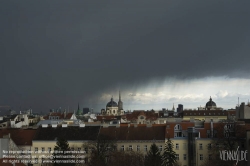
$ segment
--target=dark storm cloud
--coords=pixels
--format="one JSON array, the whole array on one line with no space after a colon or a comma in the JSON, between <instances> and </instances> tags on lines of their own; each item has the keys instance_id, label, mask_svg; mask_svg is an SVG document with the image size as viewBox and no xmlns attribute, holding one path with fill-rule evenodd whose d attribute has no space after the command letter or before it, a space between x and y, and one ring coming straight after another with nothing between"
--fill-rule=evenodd
<instances>
[{"instance_id":1,"label":"dark storm cloud","mask_svg":"<svg viewBox=\"0 0 250 166\"><path fill-rule=\"evenodd\" d=\"M163 0L153 1L149 0L105 1L101 0L69 1L15 1L5 0L0 2L0 11L1 31L0 48L1 60L0 64L1 84L1 93L0 104L15 105L16 109L20 105L46 109L59 106L76 105L79 100L85 100L93 94L114 86L132 86L138 82L142 84L150 79L162 79L166 77L189 78L200 78L206 76L218 76L225 75L231 77L243 77L249 70L249 64L250 24L249 20L250 12L248 8L250 1L189 1Z\"/></svg>"}]
</instances>

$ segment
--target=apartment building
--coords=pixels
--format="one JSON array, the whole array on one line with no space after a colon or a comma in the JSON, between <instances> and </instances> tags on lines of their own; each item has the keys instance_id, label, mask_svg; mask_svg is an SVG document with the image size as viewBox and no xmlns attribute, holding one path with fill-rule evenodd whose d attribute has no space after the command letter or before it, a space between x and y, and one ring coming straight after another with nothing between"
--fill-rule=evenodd
<instances>
[{"instance_id":1,"label":"apartment building","mask_svg":"<svg viewBox=\"0 0 250 166\"><path fill-rule=\"evenodd\" d=\"M154 143L158 146L159 150L163 152L164 147L165 143L165 125L160 125L156 124L152 125L145 125L141 124L137 125L137 124L132 125L128 124L124 124L124 125L113 126L107 127L101 127L100 134L109 136L112 140L116 140L117 148L117 150L122 151L135 151L140 152L146 155L149 150L150 150L150 146Z\"/></svg>"}]
</instances>

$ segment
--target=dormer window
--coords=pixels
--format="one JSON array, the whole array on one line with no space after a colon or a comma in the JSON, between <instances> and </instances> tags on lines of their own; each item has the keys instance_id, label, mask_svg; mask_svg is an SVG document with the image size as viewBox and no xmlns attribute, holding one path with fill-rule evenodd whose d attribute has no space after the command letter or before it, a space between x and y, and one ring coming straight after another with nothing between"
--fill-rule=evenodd
<instances>
[{"instance_id":1,"label":"dormer window","mask_svg":"<svg viewBox=\"0 0 250 166\"><path fill-rule=\"evenodd\" d=\"M180 124L178 124L175 126L175 130L180 130L181 128Z\"/></svg>"}]
</instances>

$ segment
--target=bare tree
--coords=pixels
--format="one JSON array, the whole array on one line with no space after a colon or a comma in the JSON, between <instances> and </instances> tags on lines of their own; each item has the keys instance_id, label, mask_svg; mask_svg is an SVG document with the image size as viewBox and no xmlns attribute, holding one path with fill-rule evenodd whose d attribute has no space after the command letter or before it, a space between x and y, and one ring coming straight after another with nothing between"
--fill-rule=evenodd
<instances>
[{"instance_id":1,"label":"bare tree","mask_svg":"<svg viewBox=\"0 0 250 166\"><path fill-rule=\"evenodd\" d=\"M93 166L106 166L109 161L113 151L116 151L117 147L116 142L112 139L109 137L105 135L99 135L97 139L91 143L87 144L84 144L83 147L89 150L90 150L91 153L88 152L89 162L89 163L85 165ZM86 161L87 163L87 160Z\"/></svg>"},{"instance_id":2,"label":"bare tree","mask_svg":"<svg viewBox=\"0 0 250 166\"><path fill-rule=\"evenodd\" d=\"M131 151L116 151L111 154L110 160L108 165L111 166L140 166L144 166L144 155L142 153Z\"/></svg>"},{"instance_id":3,"label":"bare tree","mask_svg":"<svg viewBox=\"0 0 250 166\"><path fill-rule=\"evenodd\" d=\"M223 155L222 151L226 151L230 152L240 150L238 151L245 150L244 144L245 142L245 133L246 129L244 124L230 120L226 120L216 125L214 129L213 137L211 142L208 147L209 157L205 159L205 160L202 166L235 166L235 165L237 161L233 160L224 160L222 155ZM237 166L243 165L245 166L246 165L246 161L238 161Z\"/></svg>"}]
</instances>

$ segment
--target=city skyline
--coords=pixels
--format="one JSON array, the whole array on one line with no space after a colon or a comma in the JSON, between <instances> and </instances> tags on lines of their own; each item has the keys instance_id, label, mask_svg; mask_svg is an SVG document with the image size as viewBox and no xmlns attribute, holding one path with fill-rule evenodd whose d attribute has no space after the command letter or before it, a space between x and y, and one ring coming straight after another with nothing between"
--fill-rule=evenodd
<instances>
[{"instance_id":1,"label":"city skyline","mask_svg":"<svg viewBox=\"0 0 250 166\"><path fill-rule=\"evenodd\" d=\"M15 110L32 108L36 112L47 112L52 108L58 107L76 109L79 101L80 106L94 108L94 112L100 112L113 95L118 102L118 93L121 89L124 110L171 108L173 103L178 104L183 104L185 108L196 108L205 104L211 96L218 106L226 109L235 108L239 96L240 102L247 102L250 97L250 78L249 74L250 68L249 64L250 56L250 24L249 20L250 12L248 8L250 2L226 2L214 0L208 1L181 1L171 0L154 2L150 1L132 1L116 2L96 0L92 1L45 1L41 2L29 1L16 1L2 0L0 4L0 19L1 23L0 30L1 41L0 54L0 66L1 84L0 111L6 110L4 106L10 106Z\"/></svg>"}]
</instances>

